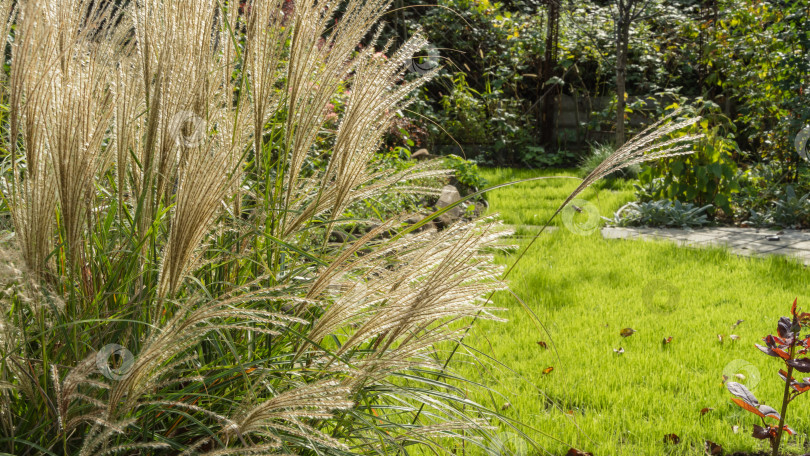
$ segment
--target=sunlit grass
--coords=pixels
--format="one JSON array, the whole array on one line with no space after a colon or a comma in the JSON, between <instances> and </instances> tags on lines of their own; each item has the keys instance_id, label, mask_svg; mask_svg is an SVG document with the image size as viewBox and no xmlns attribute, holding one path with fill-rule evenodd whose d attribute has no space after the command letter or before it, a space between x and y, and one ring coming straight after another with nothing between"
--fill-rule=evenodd
<instances>
[{"instance_id":1,"label":"sunlit grass","mask_svg":"<svg viewBox=\"0 0 810 456\"><path fill-rule=\"evenodd\" d=\"M466 340L472 347L499 361L481 365L462 355L456 368L502 393L473 396L475 400L504 409L503 413L534 428L525 432L552 455L563 455L571 445L598 455L703 454L706 439L721 444L727 453L764 451L768 445L751 437L752 427L759 419L738 409L721 383L724 368L742 374L761 402L778 407L783 385L776 373L780 364L760 352L752 345L765 335L775 332L777 318L788 313L790 303L798 296L800 306L810 308L809 274L801 264L779 257L756 259L736 257L721 249L702 250L678 247L666 242L603 240L597 231L587 236L577 235L564 228L539 238L509 278L513 291L538 316L548 333L540 332L517 300L505 293L496 296L495 305L507 308L508 323L479 322ZM578 181L535 181L491 193L491 211L501 213L505 223L541 225ZM602 215L608 216L632 196L631 184L618 184L617 190L591 189L580 197L595 203ZM801 435L810 431L809 403L801 397L790 408L786 421ZM554 173L487 169L485 176L492 183ZM804 437L792 438L784 454L803 454ZM679 445L664 444L664 436L673 432L681 438ZM625 326L639 331L626 339L619 335ZM501 261L510 265L517 256L500 256ZM731 333L741 337L734 343L728 337ZM732 330L731 325L741 318L744 322ZM665 346L661 341L671 336L673 341ZM547 343L548 350L538 345L539 340ZM713 409L701 417L701 408ZM621 347L625 354L613 353ZM547 367L555 369L544 376Z\"/></svg>"},{"instance_id":2,"label":"sunlit grass","mask_svg":"<svg viewBox=\"0 0 810 456\"><path fill-rule=\"evenodd\" d=\"M578 171L572 170L525 170L500 168L483 170L484 177L493 185L541 176L561 176L565 179L550 179L528 182L496 190L488 193L487 197L490 204L490 212L497 212L505 223L515 225L533 225L542 226L571 192L580 184ZM622 180L615 180L609 183L600 182L583 192L577 197L593 203L598 208L601 215L608 217L623 204L633 200L632 184ZM562 226L562 218L554 219L553 225Z\"/></svg>"}]
</instances>

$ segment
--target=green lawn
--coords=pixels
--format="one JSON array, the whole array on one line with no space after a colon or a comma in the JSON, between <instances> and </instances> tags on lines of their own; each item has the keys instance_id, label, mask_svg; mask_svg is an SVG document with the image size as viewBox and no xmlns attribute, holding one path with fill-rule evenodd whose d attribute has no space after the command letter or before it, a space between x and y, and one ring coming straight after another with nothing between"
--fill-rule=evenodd
<instances>
[{"instance_id":1,"label":"green lawn","mask_svg":"<svg viewBox=\"0 0 810 456\"><path fill-rule=\"evenodd\" d=\"M751 437L752 426L760 420L735 406L721 383L723 372L740 373L760 401L778 408L784 383L776 374L779 363L752 346L764 335L775 332L777 317L787 314L795 296L800 306L810 310L810 273L800 264L781 258L755 259L736 257L721 249L701 250L679 247L667 242L604 240L596 230L590 235L577 235L564 228L541 236L509 278L512 289L537 315L548 332L539 331L517 301L506 293L496 296L495 305L507 308L508 323L479 322L466 341L483 354L459 356L454 368L488 385L502 395L470 392L475 400L500 408L509 402L502 413L533 428L526 431L547 454L564 455L571 445L599 456L620 455L702 454L705 439L721 444L727 453L765 451L768 445ZM491 210L510 224L541 225L579 181L551 180L522 184L490 193ZM602 215L607 216L632 198L632 185L620 184L587 191L580 197L593 203ZM801 435L810 431L810 397L800 397L789 410L786 421ZM541 175L538 171L484 170L491 184ZM803 454L804 437L792 437L784 454ZM680 437L679 445L664 443L664 436L673 433ZM627 326L639 332L624 339L618 333ZM517 255L501 256L500 261L510 265ZM524 247L529 240L524 236L515 239ZM727 337L731 333L740 336L736 343ZM668 336L674 339L664 347L662 340ZM734 330L730 326L738 320L745 320ZM546 341L549 348L544 350L537 342ZM701 408L713 409L701 417ZM623 347L622 356L613 352ZM497 360L485 362L487 355ZM718 333L726 336L721 344ZM544 376L547 367L555 368Z\"/></svg>"}]
</instances>

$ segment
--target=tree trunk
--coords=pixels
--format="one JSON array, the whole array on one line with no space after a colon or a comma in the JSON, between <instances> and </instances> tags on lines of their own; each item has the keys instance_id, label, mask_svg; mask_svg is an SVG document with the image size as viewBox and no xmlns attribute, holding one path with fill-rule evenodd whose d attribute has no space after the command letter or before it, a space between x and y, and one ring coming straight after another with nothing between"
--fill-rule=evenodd
<instances>
[{"instance_id":1,"label":"tree trunk","mask_svg":"<svg viewBox=\"0 0 810 456\"><path fill-rule=\"evenodd\" d=\"M626 72L630 25L630 18L627 17L628 9L624 2L620 0L616 26L616 91L617 95L616 130L616 136L615 140L617 148L622 146L625 142L625 126L624 121L626 101L625 99L626 85Z\"/></svg>"},{"instance_id":2,"label":"tree trunk","mask_svg":"<svg viewBox=\"0 0 810 456\"><path fill-rule=\"evenodd\" d=\"M547 34L545 44L545 53L543 67L543 84L542 88L544 97L541 112L541 138L544 145L550 149L556 147L556 127L557 95L560 87L556 84L550 85L551 80L555 75L557 64L558 32L559 28L559 5L558 0L550 0L547 3L548 9Z\"/></svg>"}]
</instances>

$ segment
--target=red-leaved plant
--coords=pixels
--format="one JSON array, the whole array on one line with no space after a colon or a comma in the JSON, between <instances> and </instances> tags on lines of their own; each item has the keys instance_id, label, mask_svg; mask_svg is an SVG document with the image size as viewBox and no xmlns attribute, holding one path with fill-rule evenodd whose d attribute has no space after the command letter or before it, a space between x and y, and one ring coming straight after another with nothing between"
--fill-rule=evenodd
<instances>
[{"instance_id":1,"label":"red-leaved plant","mask_svg":"<svg viewBox=\"0 0 810 456\"><path fill-rule=\"evenodd\" d=\"M803 339L800 334L802 326L810 326L810 313L797 313L797 300L794 300L791 310L792 317L781 317L778 323L777 336L769 335L764 338L765 346L755 344L757 348L766 354L779 358L784 362L787 370L779 369L779 375L785 382L785 388L780 412L767 405L759 403L757 399L744 385L734 382L725 383L728 389L735 397L731 400L744 409L755 414L761 418L763 426L755 425L752 436L756 438L769 440L773 450L772 455L777 456L783 432L787 432L791 435L795 434L794 430L785 425L785 420L788 404L800 395L810 389L810 377L803 378L803 382L796 381L792 376L794 370L799 372L806 373L810 372L810 358L806 357L798 358L799 355L806 355L810 346L810 333ZM777 427L766 423L765 417L779 420Z\"/></svg>"}]
</instances>

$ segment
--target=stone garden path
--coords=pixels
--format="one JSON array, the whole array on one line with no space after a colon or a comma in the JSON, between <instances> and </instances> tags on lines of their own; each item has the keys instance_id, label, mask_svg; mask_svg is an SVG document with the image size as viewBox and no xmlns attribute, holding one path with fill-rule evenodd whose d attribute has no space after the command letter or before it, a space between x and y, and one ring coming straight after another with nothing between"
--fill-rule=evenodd
<instances>
[{"instance_id":1,"label":"stone garden path","mask_svg":"<svg viewBox=\"0 0 810 456\"><path fill-rule=\"evenodd\" d=\"M753 228L717 227L694 229L650 228L628 228L606 227L601 230L602 236L607 239L659 239L670 240L680 245L700 247L717 246L728 247L731 252L738 255L761 257L768 255L781 255L795 257L805 265L810 265L810 231L801 231L791 230L775 231Z\"/></svg>"}]
</instances>

